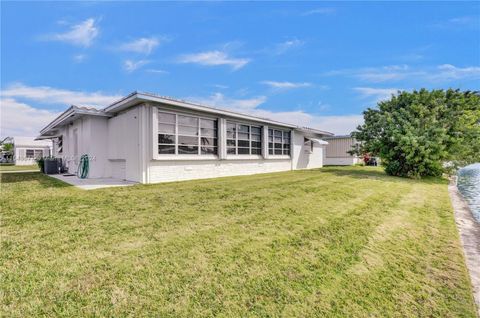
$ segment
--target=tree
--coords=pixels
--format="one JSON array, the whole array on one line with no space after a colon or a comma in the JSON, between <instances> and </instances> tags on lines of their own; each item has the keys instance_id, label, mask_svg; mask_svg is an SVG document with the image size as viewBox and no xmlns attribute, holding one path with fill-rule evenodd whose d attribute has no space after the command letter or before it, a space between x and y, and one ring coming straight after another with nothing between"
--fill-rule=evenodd
<instances>
[{"instance_id":1,"label":"tree","mask_svg":"<svg viewBox=\"0 0 480 318\"><path fill-rule=\"evenodd\" d=\"M6 143L2 144L2 150L6 152L10 152L13 151L14 146L13 143Z\"/></svg>"},{"instance_id":2,"label":"tree","mask_svg":"<svg viewBox=\"0 0 480 318\"><path fill-rule=\"evenodd\" d=\"M352 136L362 143L357 153L369 153L380 157L387 173L391 175L417 178L425 176L437 176L463 165L480 161L480 92L453 90L431 90L422 89L414 92L399 92L389 100L378 102L378 108L364 110L364 124L359 126Z\"/></svg>"}]
</instances>

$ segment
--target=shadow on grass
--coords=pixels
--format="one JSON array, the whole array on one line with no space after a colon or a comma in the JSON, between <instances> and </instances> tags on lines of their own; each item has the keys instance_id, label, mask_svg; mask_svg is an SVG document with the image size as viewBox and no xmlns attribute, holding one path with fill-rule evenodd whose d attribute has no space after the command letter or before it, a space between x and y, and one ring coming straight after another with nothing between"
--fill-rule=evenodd
<instances>
[{"instance_id":1,"label":"shadow on grass","mask_svg":"<svg viewBox=\"0 0 480 318\"><path fill-rule=\"evenodd\" d=\"M21 172L15 173L12 172L8 173L0 173L0 183L4 184L15 183L29 182L34 181L38 182L42 187L47 188L57 188L70 187L71 185L56 179L48 177L39 172Z\"/></svg>"},{"instance_id":2,"label":"shadow on grass","mask_svg":"<svg viewBox=\"0 0 480 318\"><path fill-rule=\"evenodd\" d=\"M386 174L383 169L379 168L370 167L356 168L350 168L330 166L323 168L325 172L331 173L337 176L347 176L352 178L361 179L378 179L388 181L411 182L415 182L431 184L448 184L448 180L444 178L436 177L427 177L420 179L414 179L403 177L391 176Z\"/></svg>"}]
</instances>

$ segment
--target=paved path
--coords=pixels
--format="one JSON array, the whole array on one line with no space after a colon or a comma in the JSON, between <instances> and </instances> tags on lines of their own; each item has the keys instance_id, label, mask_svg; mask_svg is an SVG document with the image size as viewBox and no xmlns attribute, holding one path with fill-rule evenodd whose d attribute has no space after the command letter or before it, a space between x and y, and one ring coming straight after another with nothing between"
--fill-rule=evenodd
<instances>
[{"instance_id":1,"label":"paved path","mask_svg":"<svg viewBox=\"0 0 480 318\"><path fill-rule=\"evenodd\" d=\"M41 172L38 170L19 170L1 171L0 169L0 173L20 173L35 172Z\"/></svg>"},{"instance_id":2,"label":"paved path","mask_svg":"<svg viewBox=\"0 0 480 318\"><path fill-rule=\"evenodd\" d=\"M92 190L96 189L112 187L129 186L134 185L139 183L136 182L128 181L120 179L110 178L91 178L81 179L76 176L68 176L60 174L53 174L48 176L62 181L77 187L81 189L88 190Z\"/></svg>"},{"instance_id":3,"label":"paved path","mask_svg":"<svg viewBox=\"0 0 480 318\"><path fill-rule=\"evenodd\" d=\"M474 296L477 307L477 313L480 318L480 224L476 222L466 202L457 189L455 182L451 182L448 188L454 210L455 219L460 236L465 256L467 267L469 271L472 284L474 291Z\"/></svg>"}]
</instances>

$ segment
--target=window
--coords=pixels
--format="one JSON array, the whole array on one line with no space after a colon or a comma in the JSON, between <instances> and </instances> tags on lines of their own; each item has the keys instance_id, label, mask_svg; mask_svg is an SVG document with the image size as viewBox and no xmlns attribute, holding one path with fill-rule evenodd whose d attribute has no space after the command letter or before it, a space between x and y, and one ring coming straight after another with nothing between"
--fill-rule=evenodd
<instances>
[{"instance_id":1,"label":"window","mask_svg":"<svg viewBox=\"0 0 480 318\"><path fill-rule=\"evenodd\" d=\"M43 155L43 150L39 149L26 149L26 158L33 159L41 158Z\"/></svg>"},{"instance_id":2,"label":"window","mask_svg":"<svg viewBox=\"0 0 480 318\"><path fill-rule=\"evenodd\" d=\"M59 136L57 140L57 148L58 150L57 149L58 154L61 154L63 151L63 136Z\"/></svg>"},{"instance_id":3,"label":"window","mask_svg":"<svg viewBox=\"0 0 480 318\"><path fill-rule=\"evenodd\" d=\"M273 129L268 129L269 155L290 155L290 138L291 134L290 131L285 131Z\"/></svg>"},{"instance_id":4,"label":"window","mask_svg":"<svg viewBox=\"0 0 480 318\"><path fill-rule=\"evenodd\" d=\"M227 122L227 154L238 155L261 155L262 151L262 130L260 126L251 126L251 125L235 123L231 122Z\"/></svg>"},{"instance_id":5,"label":"window","mask_svg":"<svg viewBox=\"0 0 480 318\"><path fill-rule=\"evenodd\" d=\"M309 148L309 152L312 153L313 153L313 141L305 137L304 138L304 142L305 146Z\"/></svg>"},{"instance_id":6,"label":"window","mask_svg":"<svg viewBox=\"0 0 480 318\"><path fill-rule=\"evenodd\" d=\"M194 116L190 116L168 113L158 111L158 154L201 155L210 154L217 155L217 120L202 118Z\"/></svg>"}]
</instances>

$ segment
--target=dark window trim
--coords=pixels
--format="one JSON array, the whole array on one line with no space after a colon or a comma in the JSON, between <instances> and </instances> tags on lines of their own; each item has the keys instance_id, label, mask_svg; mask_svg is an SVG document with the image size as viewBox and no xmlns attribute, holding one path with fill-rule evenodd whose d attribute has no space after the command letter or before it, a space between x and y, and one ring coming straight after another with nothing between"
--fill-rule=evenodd
<instances>
[{"instance_id":1,"label":"dark window trim","mask_svg":"<svg viewBox=\"0 0 480 318\"><path fill-rule=\"evenodd\" d=\"M263 130L261 125L250 124L242 122L233 121L227 120L226 124L226 128L227 134L225 139L226 141L227 155L261 155L262 153L263 142L262 137L262 132ZM240 131L240 126L246 126L248 127L248 139L239 139L239 134L246 134L247 132ZM228 125L235 125L235 134L233 139L228 137ZM243 146L239 148L239 141L248 141L248 147ZM259 142L261 147L252 147L252 142ZM259 128L260 133L252 133L252 128ZM235 146L228 146L228 141L235 141ZM252 140L252 135L259 136L259 140ZM239 153L240 148L242 152L248 149L248 153ZM232 149L235 149L234 153L231 153ZM260 153L253 153L258 151Z\"/></svg>"},{"instance_id":2,"label":"dark window trim","mask_svg":"<svg viewBox=\"0 0 480 318\"><path fill-rule=\"evenodd\" d=\"M218 155L218 119L214 119L197 115L185 114L167 111L158 109L158 117L157 124L167 124L174 125L174 133L164 133L158 132L157 139L157 154L161 156L168 155L196 155L200 156L205 155ZM197 126L186 125L184 124L179 124L179 116L196 118L197 122ZM193 137L197 138L197 144L179 144L179 137ZM184 133L179 134L179 126L196 128L197 130L196 134ZM170 135L174 137L173 143L159 143L159 135ZM165 114L174 115L174 123L161 120L161 113ZM174 153L160 153L160 146L169 147L174 147ZM214 121L214 128L206 127L202 127L202 120L210 121ZM214 136L202 136L202 129L214 130ZM202 138L214 139L213 145L202 145ZM196 148L196 153L190 153L186 152L180 153L181 150L186 151L188 147L192 148L192 147ZM207 148L213 149L213 154L203 150Z\"/></svg>"}]
</instances>

